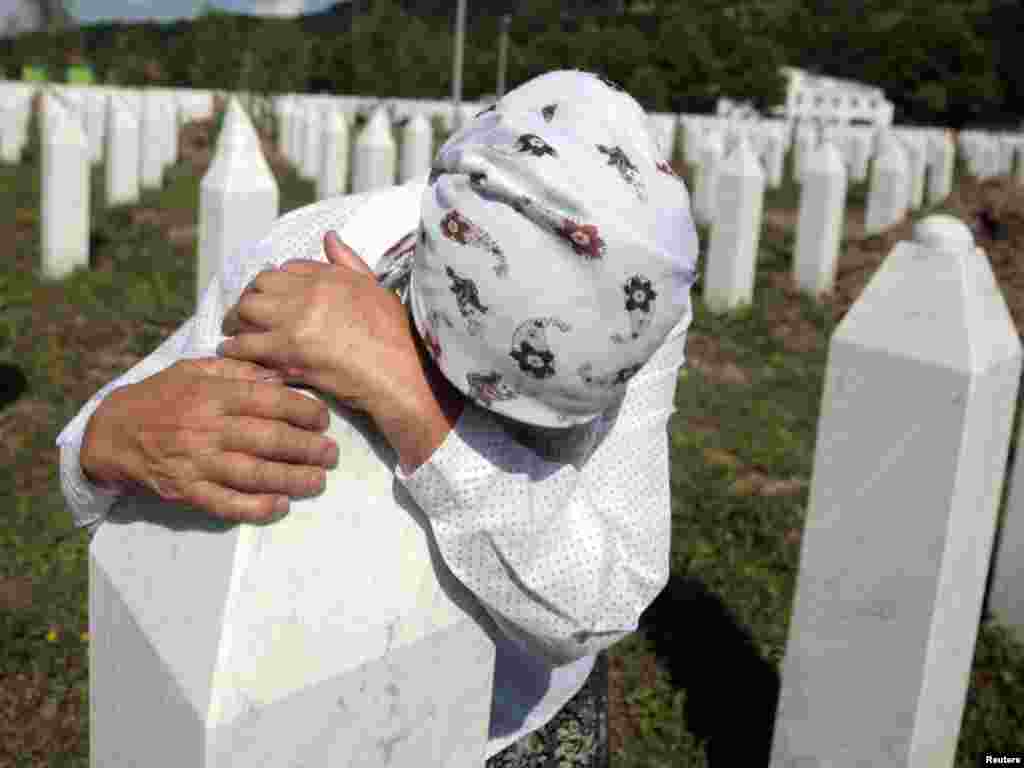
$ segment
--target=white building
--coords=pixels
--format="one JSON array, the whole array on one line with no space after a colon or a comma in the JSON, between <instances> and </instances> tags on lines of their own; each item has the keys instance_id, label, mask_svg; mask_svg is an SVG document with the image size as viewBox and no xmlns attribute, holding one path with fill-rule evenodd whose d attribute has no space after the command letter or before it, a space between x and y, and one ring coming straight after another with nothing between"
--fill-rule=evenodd
<instances>
[{"instance_id":1,"label":"white building","mask_svg":"<svg viewBox=\"0 0 1024 768\"><path fill-rule=\"evenodd\" d=\"M783 66L782 71L788 80L786 103L772 111L774 115L789 119L800 118L818 118L830 123L844 123L856 122L885 125L892 125L894 105L887 100L882 89L850 80L814 75L796 68Z\"/></svg>"}]
</instances>

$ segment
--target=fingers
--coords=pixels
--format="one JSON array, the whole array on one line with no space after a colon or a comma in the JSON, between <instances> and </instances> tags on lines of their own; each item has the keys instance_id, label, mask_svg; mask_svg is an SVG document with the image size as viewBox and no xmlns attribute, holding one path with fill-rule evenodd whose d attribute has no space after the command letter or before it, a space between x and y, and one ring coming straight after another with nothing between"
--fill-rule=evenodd
<instances>
[{"instance_id":1,"label":"fingers","mask_svg":"<svg viewBox=\"0 0 1024 768\"><path fill-rule=\"evenodd\" d=\"M329 426L329 413L326 404L317 398L307 396L287 388L257 381L248 381L243 384L227 382L224 390L225 414L229 416L246 416L272 420L283 420L297 427L310 430L323 431Z\"/></svg>"},{"instance_id":2,"label":"fingers","mask_svg":"<svg viewBox=\"0 0 1024 768\"><path fill-rule=\"evenodd\" d=\"M201 482L196 484L193 495L188 503L211 513L218 518L233 522L248 523L264 523L271 522L281 514L275 506L280 495L274 494L266 494L256 495L240 493L211 482Z\"/></svg>"},{"instance_id":3,"label":"fingers","mask_svg":"<svg viewBox=\"0 0 1024 768\"><path fill-rule=\"evenodd\" d=\"M270 375L281 375L278 371L252 362L220 357L207 357L182 361L178 361L177 365L183 364L196 367L204 374L223 378L261 381Z\"/></svg>"},{"instance_id":4,"label":"fingers","mask_svg":"<svg viewBox=\"0 0 1024 768\"><path fill-rule=\"evenodd\" d=\"M365 274L372 274L372 271L359 255L347 245L343 243L335 231L331 230L324 237L324 247L328 260L333 264L343 265L357 272Z\"/></svg>"},{"instance_id":5,"label":"fingers","mask_svg":"<svg viewBox=\"0 0 1024 768\"><path fill-rule=\"evenodd\" d=\"M307 465L312 468L336 466L338 452L336 443L328 437L276 421L255 418L239 417L230 421L231 426L221 433L218 447L222 452L241 453L265 459L271 459L293 465ZM275 486L258 489L286 492L287 488Z\"/></svg>"},{"instance_id":6,"label":"fingers","mask_svg":"<svg viewBox=\"0 0 1024 768\"><path fill-rule=\"evenodd\" d=\"M211 455L204 469L206 479L231 490L252 494L262 494L285 495L291 497L305 497L321 493L326 483L326 471L323 467L293 465L268 461L243 453L222 452Z\"/></svg>"}]
</instances>

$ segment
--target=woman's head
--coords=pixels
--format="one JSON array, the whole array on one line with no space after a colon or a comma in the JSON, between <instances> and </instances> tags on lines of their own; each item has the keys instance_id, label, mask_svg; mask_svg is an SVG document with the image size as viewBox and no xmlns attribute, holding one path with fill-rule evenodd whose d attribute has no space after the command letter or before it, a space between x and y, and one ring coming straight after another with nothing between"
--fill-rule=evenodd
<instances>
[{"instance_id":1,"label":"woman's head","mask_svg":"<svg viewBox=\"0 0 1024 768\"><path fill-rule=\"evenodd\" d=\"M545 427L564 427L589 421L622 398L626 384L661 344L669 331L689 312L689 289L696 276L697 237L684 184L661 159L642 108L620 88L591 73L556 70L517 87L449 139L437 154L421 204L421 225L413 261L409 298L416 327L437 367L456 388L485 407L514 420Z\"/></svg>"}]
</instances>

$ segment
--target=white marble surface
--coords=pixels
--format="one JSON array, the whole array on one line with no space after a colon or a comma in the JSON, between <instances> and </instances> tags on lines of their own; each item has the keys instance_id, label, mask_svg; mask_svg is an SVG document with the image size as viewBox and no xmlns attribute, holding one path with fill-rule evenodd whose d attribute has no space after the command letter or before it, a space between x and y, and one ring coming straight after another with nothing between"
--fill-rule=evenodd
<instances>
[{"instance_id":1,"label":"white marble surface","mask_svg":"<svg viewBox=\"0 0 1024 768\"><path fill-rule=\"evenodd\" d=\"M92 765L105 768L130 767L324 766L481 768L487 739L493 678L494 642L476 620L483 609L443 564L425 517L393 476L394 454L366 418L330 401L330 436L339 443L340 457L321 496L293 501L290 515L270 525L224 525L191 509L149 497L129 497L117 504L90 546L90 644Z\"/></svg>"},{"instance_id":2,"label":"white marble surface","mask_svg":"<svg viewBox=\"0 0 1024 768\"><path fill-rule=\"evenodd\" d=\"M793 766L947 768L953 765L979 620L1021 366L1021 345L987 260L972 247L941 251L901 241L884 262L832 336L816 444L812 480L773 742L772 768Z\"/></svg>"}]
</instances>

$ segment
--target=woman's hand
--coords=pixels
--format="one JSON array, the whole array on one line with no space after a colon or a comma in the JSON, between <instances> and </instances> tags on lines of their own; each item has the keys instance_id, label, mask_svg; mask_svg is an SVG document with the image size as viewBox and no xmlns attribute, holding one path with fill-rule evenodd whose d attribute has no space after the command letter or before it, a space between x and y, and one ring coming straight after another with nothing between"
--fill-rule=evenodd
<instances>
[{"instance_id":1,"label":"woman's hand","mask_svg":"<svg viewBox=\"0 0 1024 768\"><path fill-rule=\"evenodd\" d=\"M372 414L379 402L408 398L408 392L422 392L425 378L406 309L394 293L380 286L366 263L331 232L323 239L329 264L307 260L289 260L279 269L264 270L250 282L237 304L228 311L222 325L222 334L232 336L217 349L222 356L252 362L280 371L288 382L304 384L329 394L353 409Z\"/></svg>"},{"instance_id":2,"label":"woman's hand","mask_svg":"<svg viewBox=\"0 0 1024 768\"><path fill-rule=\"evenodd\" d=\"M272 372L253 364L218 358L179 361L168 368L137 383L117 389L103 400L88 422L79 457L86 478L95 483L142 487L166 500L186 503L220 519L241 522L263 522L279 516L282 510L274 508L278 498L309 496L321 492L326 481L326 469L337 464L337 445L323 434L330 421L325 403L264 379Z\"/></svg>"}]
</instances>

